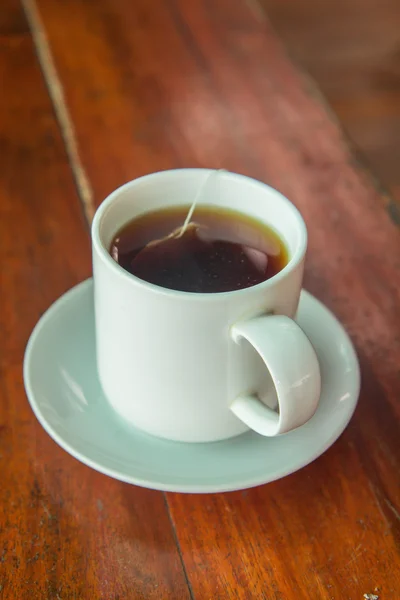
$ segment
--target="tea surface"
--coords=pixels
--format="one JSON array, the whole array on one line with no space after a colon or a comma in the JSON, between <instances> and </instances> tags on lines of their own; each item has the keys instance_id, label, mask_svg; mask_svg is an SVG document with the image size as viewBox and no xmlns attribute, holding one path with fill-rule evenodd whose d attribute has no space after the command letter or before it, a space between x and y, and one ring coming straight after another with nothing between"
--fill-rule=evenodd
<instances>
[{"instance_id":1,"label":"tea surface","mask_svg":"<svg viewBox=\"0 0 400 600\"><path fill-rule=\"evenodd\" d=\"M125 224L115 236L110 247L110 254L124 269L143 280L162 287L188 292L201 293L214 293L230 291L246 288L260 283L272 277L282 270L288 261L288 253L285 245L276 232L264 224L241 213L231 210L202 205L196 208L193 221L181 237L164 238L183 223L188 211L188 206L170 207L165 209L147 213ZM162 240L152 244L156 240Z\"/></svg>"}]
</instances>

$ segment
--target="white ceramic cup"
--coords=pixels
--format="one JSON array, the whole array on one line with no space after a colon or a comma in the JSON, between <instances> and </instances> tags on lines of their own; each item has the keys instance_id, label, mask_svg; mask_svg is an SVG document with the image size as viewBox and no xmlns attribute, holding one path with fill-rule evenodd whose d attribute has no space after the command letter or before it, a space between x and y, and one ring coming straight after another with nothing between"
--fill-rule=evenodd
<instances>
[{"instance_id":1,"label":"white ceramic cup","mask_svg":"<svg viewBox=\"0 0 400 600\"><path fill-rule=\"evenodd\" d=\"M206 442L220 440L241 434L250 428L263 435L272 436L290 431L308 421L316 410L320 393L320 373L317 357L307 337L294 320L300 296L307 239L306 227L297 209L281 194L261 182L225 171L216 178L207 204L235 209L271 226L286 243L289 253L289 263L274 277L250 288L224 293L206 294L175 291L150 284L128 273L111 258L109 248L113 237L124 224L146 212L175 205L189 205L210 171L203 169L182 169L151 174L127 183L112 193L97 210L92 227L97 362L100 381L109 403L126 421L151 434L172 440L188 442Z\"/></svg>"}]
</instances>

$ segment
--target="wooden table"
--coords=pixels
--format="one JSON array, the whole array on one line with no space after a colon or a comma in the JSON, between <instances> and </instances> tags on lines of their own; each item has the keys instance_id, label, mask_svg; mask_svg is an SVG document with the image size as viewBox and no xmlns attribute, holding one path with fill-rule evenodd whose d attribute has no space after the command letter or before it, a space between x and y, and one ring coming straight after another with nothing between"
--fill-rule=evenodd
<instances>
[{"instance_id":1,"label":"wooden table","mask_svg":"<svg viewBox=\"0 0 400 600\"><path fill-rule=\"evenodd\" d=\"M400 333L400 210L353 155L335 118L321 99L313 83L292 64L257 3L243 0L97 0L2 0L0 11L0 245L2 258L0 344L0 599L174 599L362 600L365 594L376 594L380 600L400 599L400 495L399 491ZM282 480L244 492L213 495L164 494L120 483L87 468L60 449L39 426L28 404L22 383L21 364L26 341L35 322L55 298L92 273L88 225L96 205L116 186L139 175L162 169L194 165L226 168L254 176L278 188L298 205L309 227L310 241L305 286L341 318L358 349L364 379L359 405L349 427L334 446L311 465Z\"/></svg>"}]
</instances>

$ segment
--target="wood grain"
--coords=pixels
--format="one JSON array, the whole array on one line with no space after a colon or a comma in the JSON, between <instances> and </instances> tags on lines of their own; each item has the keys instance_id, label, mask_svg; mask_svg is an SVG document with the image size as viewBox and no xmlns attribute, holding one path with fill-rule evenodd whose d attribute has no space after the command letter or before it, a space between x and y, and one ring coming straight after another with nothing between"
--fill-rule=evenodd
<instances>
[{"instance_id":1,"label":"wood grain","mask_svg":"<svg viewBox=\"0 0 400 600\"><path fill-rule=\"evenodd\" d=\"M338 314L354 339L361 359L363 386L359 407L343 437L315 463L283 480L251 491L211 496L167 495L168 504L193 598L235 598L355 600L370 592L391 600L400 595L400 572L395 568L400 554L399 438L400 288L400 241L396 210L390 198L380 191L371 175L354 159L334 116L328 112L312 82L294 67L262 14L245 3L165 0L100 2L39 0L38 8L76 135L77 147L97 205L116 185L141 174L169 167L200 165L228 168L266 180L291 198L301 210L311 233L305 286ZM80 524L86 523L85 535L73 545L75 553L87 548L86 572L61 572L78 597L117 597L150 597L153 573L164 574L164 587L158 598L184 598L183 578L159 495L119 484L90 472L56 449L28 416L26 425L35 430L51 466L60 459L58 475L44 476L58 490L58 502L70 507L75 521L58 509L73 531L80 532ZM110 486L108 506L116 495L114 524L103 530L98 543L99 527L91 508L84 503L85 491L97 485L96 494ZM76 264L60 251L61 266L70 265L68 282L52 269L39 294L57 294L64 285L70 285L87 263ZM58 185L56 211L78 211L76 195ZM140 584L121 564L121 560L137 561L147 573ZM151 561L145 560L129 540L136 536L152 545ZM86 247L88 238L75 222L74 239ZM100 588L105 562L114 587ZM32 293L32 311L44 308L46 299ZM32 23L36 26L31 2L24 2ZM132 517L134 536L129 537L128 519ZM43 185L43 174L36 176L36 189ZM83 486L77 484L77 470L82 470ZM22 501L13 519L26 510ZM64 529L56 537L65 543ZM42 225L34 222L32 236ZM49 533L50 543L53 547L55 534ZM153 537L156 522L161 532ZM42 89L40 102L47 103ZM122 505L123 493L130 499Z\"/></svg>"},{"instance_id":2,"label":"wood grain","mask_svg":"<svg viewBox=\"0 0 400 600\"><path fill-rule=\"evenodd\" d=\"M2 16L0 34L0 77L5 93L0 93L0 248L2 260L1 278L0 351L0 598L5 599L140 598L189 597L163 494L127 486L98 474L74 460L58 447L40 427L28 405L23 387L21 364L25 344L32 328L41 314L58 295L90 274L90 247L87 229L62 141L35 55L25 18L14 2Z\"/></svg>"},{"instance_id":3,"label":"wood grain","mask_svg":"<svg viewBox=\"0 0 400 600\"><path fill-rule=\"evenodd\" d=\"M266 11L274 26L292 54L317 81L327 99L341 120L349 136L394 196L400 202L398 191L399 180L398 157L400 146L400 52L398 31L400 27L400 6L397 0L325 0L321 2L317 0L257 0Z\"/></svg>"}]
</instances>

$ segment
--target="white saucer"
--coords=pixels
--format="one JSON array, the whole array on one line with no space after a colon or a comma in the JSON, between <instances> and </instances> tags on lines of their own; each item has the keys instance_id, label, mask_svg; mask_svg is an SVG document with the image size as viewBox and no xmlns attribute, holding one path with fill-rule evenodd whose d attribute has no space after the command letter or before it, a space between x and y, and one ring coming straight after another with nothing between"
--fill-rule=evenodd
<instances>
[{"instance_id":1,"label":"white saucer","mask_svg":"<svg viewBox=\"0 0 400 600\"><path fill-rule=\"evenodd\" d=\"M281 478L308 464L330 447L344 430L354 411L359 394L360 378L358 361L352 345L345 331L333 315L319 302L306 292L302 292L297 320L314 345L320 361L322 377L322 396L316 414L309 422L297 430L276 438L266 438L251 432L226 441L204 444L187 444L165 441L148 435L125 425L114 413L103 396L96 371L93 302L93 281L89 279L72 289L55 302L42 317L32 333L26 351L24 365L24 381L30 403L37 418L47 432L59 445L76 458L94 469L122 481L154 489L183 492L218 492L249 488Z\"/></svg>"}]
</instances>

